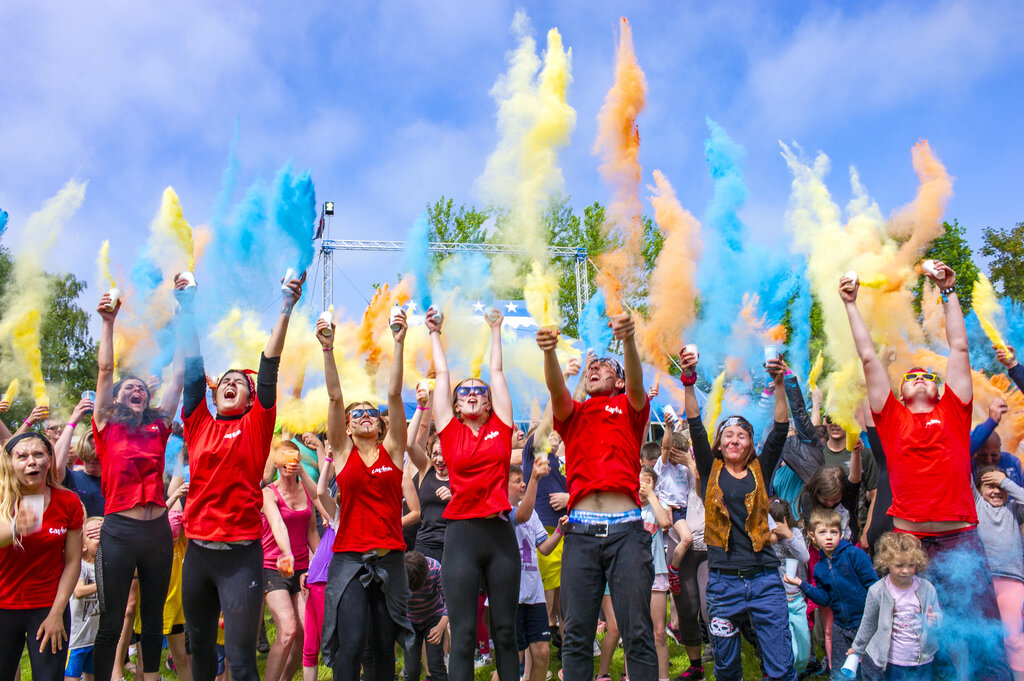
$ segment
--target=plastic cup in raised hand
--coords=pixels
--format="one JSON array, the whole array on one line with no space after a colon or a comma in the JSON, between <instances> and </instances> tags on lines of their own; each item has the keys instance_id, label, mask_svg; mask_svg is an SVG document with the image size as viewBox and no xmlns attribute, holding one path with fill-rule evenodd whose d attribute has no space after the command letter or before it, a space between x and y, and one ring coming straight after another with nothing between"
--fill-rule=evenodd
<instances>
[{"instance_id":1,"label":"plastic cup in raised hand","mask_svg":"<svg viewBox=\"0 0 1024 681\"><path fill-rule=\"evenodd\" d=\"M843 276L848 279L852 280L854 284L859 283L859 276L857 272L852 270L846 272Z\"/></svg>"},{"instance_id":2,"label":"plastic cup in raised hand","mask_svg":"<svg viewBox=\"0 0 1024 681\"><path fill-rule=\"evenodd\" d=\"M787 577L792 578L796 578L799 561L794 558L785 558L785 573Z\"/></svg>"},{"instance_id":3,"label":"plastic cup in raised hand","mask_svg":"<svg viewBox=\"0 0 1024 681\"><path fill-rule=\"evenodd\" d=\"M300 278L298 271L293 268L288 268L285 273L282 284L281 289L283 292L290 293L291 290L288 284L291 280Z\"/></svg>"},{"instance_id":4,"label":"plastic cup in raised hand","mask_svg":"<svg viewBox=\"0 0 1024 681\"><path fill-rule=\"evenodd\" d=\"M183 271L178 275L183 279L187 281L186 288L196 287L196 281L194 275L191 271Z\"/></svg>"},{"instance_id":5,"label":"plastic cup in raised hand","mask_svg":"<svg viewBox=\"0 0 1024 681\"><path fill-rule=\"evenodd\" d=\"M389 317L389 322L390 328L393 332L397 332L401 329L401 325L398 321L402 308L397 305L392 308ZM430 312L428 309L428 315Z\"/></svg>"},{"instance_id":6,"label":"plastic cup in raised hand","mask_svg":"<svg viewBox=\"0 0 1024 681\"><path fill-rule=\"evenodd\" d=\"M106 310L112 312L116 308L118 303L123 297L123 292L121 289L114 287L109 290L108 293L110 300L106 305Z\"/></svg>"},{"instance_id":7,"label":"plastic cup in raised hand","mask_svg":"<svg viewBox=\"0 0 1024 681\"><path fill-rule=\"evenodd\" d=\"M333 329L330 327L333 322L333 315L330 310L326 310L319 315L319 319L326 322L327 326L324 330L324 335L329 337L333 335Z\"/></svg>"},{"instance_id":8,"label":"plastic cup in raised hand","mask_svg":"<svg viewBox=\"0 0 1024 681\"><path fill-rule=\"evenodd\" d=\"M938 275L936 264L937 261L933 259L925 259L921 264L922 270L933 277L937 277Z\"/></svg>"},{"instance_id":9,"label":"plastic cup in raised hand","mask_svg":"<svg viewBox=\"0 0 1024 681\"><path fill-rule=\"evenodd\" d=\"M764 359L766 363L770 361L778 359L780 356L780 352L778 347L774 345L769 345L764 347Z\"/></svg>"}]
</instances>

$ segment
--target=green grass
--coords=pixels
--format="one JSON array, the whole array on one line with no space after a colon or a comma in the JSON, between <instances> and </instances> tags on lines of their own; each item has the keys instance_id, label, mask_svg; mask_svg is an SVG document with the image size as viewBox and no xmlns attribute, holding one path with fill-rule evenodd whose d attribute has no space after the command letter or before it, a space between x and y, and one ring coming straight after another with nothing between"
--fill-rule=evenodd
<instances>
[{"instance_id":1,"label":"green grass","mask_svg":"<svg viewBox=\"0 0 1024 681\"><path fill-rule=\"evenodd\" d=\"M688 666L689 661L684 649L669 638L670 678L674 678ZM761 679L757 658L748 643L743 643L743 658L744 680L757 680ZM620 645L615 651L610 668L610 675L613 681L618 681L623 669L623 651ZM21 663L21 681L30 681L32 677L27 650L23 652ZM167 653L165 648L162 657L160 671L162 681L176 681L178 676L164 667ZM488 666L475 671L475 681L490 681L494 667ZM553 678L557 681L557 673L561 666L553 648L549 667ZM332 677L331 670L321 664L318 673L318 681L329 681ZM272 643L275 635L275 628L268 612L265 616L268 638ZM266 654L257 654L261 679L265 673ZM705 667L705 679L714 679L713 663L708 663ZM125 675L126 681L134 681L134 676L126 670ZM291 681L301 681L301 669ZM594 657L594 673L597 674L598 658ZM399 654L397 669L402 669L402 660Z\"/></svg>"}]
</instances>

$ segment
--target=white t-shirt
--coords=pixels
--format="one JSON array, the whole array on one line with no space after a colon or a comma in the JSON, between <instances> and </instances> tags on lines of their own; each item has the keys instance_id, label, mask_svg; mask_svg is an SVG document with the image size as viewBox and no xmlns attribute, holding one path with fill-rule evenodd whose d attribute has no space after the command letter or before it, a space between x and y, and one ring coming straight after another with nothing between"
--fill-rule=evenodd
<instances>
[{"instance_id":1,"label":"white t-shirt","mask_svg":"<svg viewBox=\"0 0 1024 681\"><path fill-rule=\"evenodd\" d=\"M521 557L521 571L519 604L546 604L542 578L538 566L536 547L548 539L548 535L535 509L527 521L518 524L514 523L516 508L511 514Z\"/></svg>"},{"instance_id":2,"label":"white t-shirt","mask_svg":"<svg viewBox=\"0 0 1024 681\"><path fill-rule=\"evenodd\" d=\"M654 469L658 476L658 483L655 488L655 492L663 505L686 509L688 502L689 493L693 486L692 479L688 468L682 464L664 463L660 456L655 462Z\"/></svg>"},{"instance_id":3,"label":"white t-shirt","mask_svg":"<svg viewBox=\"0 0 1024 681\"><path fill-rule=\"evenodd\" d=\"M99 606L98 595L96 593L80 599L73 595L70 599L71 623L71 632L68 645L69 649L83 648L93 646L98 631L99 619ZM95 571L95 565L82 560L81 567L80 579L85 585L96 584Z\"/></svg>"}]
</instances>

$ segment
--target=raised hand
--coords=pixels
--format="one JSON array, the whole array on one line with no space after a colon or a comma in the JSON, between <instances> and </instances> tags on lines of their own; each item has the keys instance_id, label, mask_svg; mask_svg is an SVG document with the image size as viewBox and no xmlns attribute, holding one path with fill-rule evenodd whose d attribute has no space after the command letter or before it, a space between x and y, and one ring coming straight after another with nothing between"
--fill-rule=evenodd
<instances>
[{"instance_id":1,"label":"raised hand","mask_svg":"<svg viewBox=\"0 0 1024 681\"><path fill-rule=\"evenodd\" d=\"M557 346L558 342L558 337L560 332L556 329L541 327L536 331L536 341L541 350L545 352L554 350Z\"/></svg>"},{"instance_id":2,"label":"raised hand","mask_svg":"<svg viewBox=\"0 0 1024 681\"><path fill-rule=\"evenodd\" d=\"M839 291L840 296L845 303L852 303L856 302L859 289L859 280L844 276L840 278Z\"/></svg>"},{"instance_id":3,"label":"raised hand","mask_svg":"<svg viewBox=\"0 0 1024 681\"><path fill-rule=\"evenodd\" d=\"M623 314L614 316L611 320L610 325L613 331L613 337L617 340L626 340L632 338L635 332L635 322L627 312Z\"/></svg>"},{"instance_id":4,"label":"raised hand","mask_svg":"<svg viewBox=\"0 0 1024 681\"><path fill-rule=\"evenodd\" d=\"M1001 398L995 398L989 406L988 411L988 415L991 420L998 424L1009 409L1005 400Z\"/></svg>"}]
</instances>

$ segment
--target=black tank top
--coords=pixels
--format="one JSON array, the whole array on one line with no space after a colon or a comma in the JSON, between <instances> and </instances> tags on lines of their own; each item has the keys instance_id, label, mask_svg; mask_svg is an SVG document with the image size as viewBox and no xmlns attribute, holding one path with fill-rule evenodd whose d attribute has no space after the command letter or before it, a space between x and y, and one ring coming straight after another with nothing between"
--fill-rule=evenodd
<instances>
[{"instance_id":1,"label":"black tank top","mask_svg":"<svg viewBox=\"0 0 1024 681\"><path fill-rule=\"evenodd\" d=\"M437 490L442 487L449 488L449 482L438 480L435 469L431 468L421 479L418 486L420 505L421 509L420 524L416 540L418 544L438 548L443 547L447 520L442 515L448 501L442 501L437 495Z\"/></svg>"}]
</instances>

